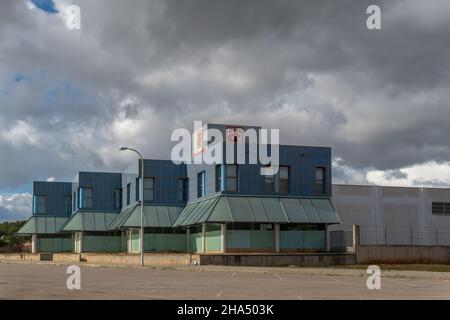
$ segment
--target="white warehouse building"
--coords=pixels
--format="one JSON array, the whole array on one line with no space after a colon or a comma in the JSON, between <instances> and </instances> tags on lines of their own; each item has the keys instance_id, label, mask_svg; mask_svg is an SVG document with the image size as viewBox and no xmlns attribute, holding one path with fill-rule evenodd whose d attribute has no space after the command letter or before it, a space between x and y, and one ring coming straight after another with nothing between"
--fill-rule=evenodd
<instances>
[{"instance_id":1,"label":"white warehouse building","mask_svg":"<svg viewBox=\"0 0 450 320\"><path fill-rule=\"evenodd\" d=\"M359 225L360 244L365 245L450 245L450 189L440 188L397 187L369 185L348 185L334 184L332 188L332 202L337 212L342 224L329 226L331 246L337 247L336 243L345 239L346 247L352 247L352 225Z\"/></svg>"}]
</instances>

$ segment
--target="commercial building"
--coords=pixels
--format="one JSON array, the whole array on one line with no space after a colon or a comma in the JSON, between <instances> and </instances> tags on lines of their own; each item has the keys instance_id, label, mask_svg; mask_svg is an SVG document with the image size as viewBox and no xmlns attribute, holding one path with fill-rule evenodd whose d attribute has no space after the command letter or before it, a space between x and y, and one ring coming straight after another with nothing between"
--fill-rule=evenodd
<instances>
[{"instance_id":1,"label":"commercial building","mask_svg":"<svg viewBox=\"0 0 450 320\"><path fill-rule=\"evenodd\" d=\"M32 215L25 225L19 230L18 234L27 235L31 235L32 239L32 251L51 252L69 252L73 251L73 243L71 235L59 232L71 214L71 201L72 184L67 182L48 182L34 181L32 193L33 191Z\"/></svg>"},{"instance_id":2,"label":"commercial building","mask_svg":"<svg viewBox=\"0 0 450 320\"><path fill-rule=\"evenodd\" d=\"M122 173L79 172L72 182L33 182L33 215L18 233L24 235L32 235L34 252L139 252L140 204L144 203L144 252L202 252L206 253L259 252L308 252L327 251L327 230L330 225L341 223L330 200L332 195L331 176L331 149L326 147L315 147L279 145L279 170L275 175L261 175L262 164L249 161L251 156L247 150L242 164L237 157L239 145L251 151L251 142L241 140L222 144L223 160L218 163L176 164L170 160L145 159L144 164L144 177L141 176L141 162L137 161ZM203 135L212 128L225 134L230 131L253 129L260 131L260 127L235 126L208 124L203 127ZM225 162L231 152L235 161ZM139 191L140 182L143 177L144 189ZM204 147L209 147L209 141Z\"/></svg>"},{"instance_id":3,"label":"commercial building","mask_svg":"<svg viewBox=\"0 0 450 320\"><path fill-rule=\"evenodd\" d=\"M339 243L338 235L348 248L352 246L352 225L359 225L360 244L367 245L450 246L450 189L440 188L401 187L366 185L345 185L333 184L332 201L343 224L330 226L332 240Z\"/></svg>"}]
</instances>

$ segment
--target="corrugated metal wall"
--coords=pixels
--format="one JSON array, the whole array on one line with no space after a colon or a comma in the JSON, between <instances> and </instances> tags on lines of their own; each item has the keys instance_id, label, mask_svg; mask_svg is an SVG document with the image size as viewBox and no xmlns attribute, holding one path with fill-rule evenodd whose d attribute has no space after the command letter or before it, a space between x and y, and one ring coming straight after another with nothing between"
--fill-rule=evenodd
<instances>
[{"instance_id":1,"label":"corrugated metal wall","mask_svg":"<svg viewBox=\"0 0 450 320\"><path fill-rule=\"evenodd\" d=\"M325 231L319 231L307 230L303 231L297 230L292 231L280 231L280 248L283 249L325 249Z\"/></svg>"},{"instance_id":2,"label":"corrugated metal wall","mask_svg":"<svg viewBox=\"0 0 450 320\"><path fill-rule=\"evenodd\" d=\"M227 230L227 248L264 249L268 248L273 249L275 245L274 242L274 230Z\"/></svg>"},{"instance_id":3,"label":"corrugated metal wall","mask_svg":"<svg viewBox=\"0 0 450 320\"><path fill-rule=\"evenodd\" d=\"M71 237L60 238L46 237L38 237L38 252L48 253L65 252L72 252L73 250L73 242Z\"/></svg>"},{"instance_id":4,"label":"corrugated metal wall","mask_svg":"<svg viewBox=\"0 0 450 320\"><path fill-rule=\"evenodd\" d=\"M124 248L123 249L122 236L103 236L85 235L83 239L83 251L86 252L123 252Z\"/></svg>"}]
</instances>

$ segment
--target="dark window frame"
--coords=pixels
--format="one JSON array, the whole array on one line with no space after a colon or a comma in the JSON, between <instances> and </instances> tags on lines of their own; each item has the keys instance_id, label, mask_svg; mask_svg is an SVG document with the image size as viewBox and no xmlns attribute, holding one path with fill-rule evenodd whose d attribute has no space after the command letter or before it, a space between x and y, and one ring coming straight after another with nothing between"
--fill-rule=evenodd
<instances>
[{"instance_id":1,"label":"dark window frame","mask_svg":"<svg viewBox=\"0 0 450 320\"><path fill-rule=\"evenodd\" d=\"M276 175L264 175L264 189L265 193L272 194L276 193L275 182ZM273 190L269 190L268 187L270 185L274 186L273 187ZM262 167L269 168L270 166L270 165L266 165ZM271 180L273 182L270 184L266 183Z\"/></svg>"},{"instance_id":2,"label":"dark window frame","mask_svg":"<svg viewBox=\"0 0 450 320\"><path fill-rule=\"evenodd\" d=\"M146 202L151 202L155 201L155 188L156 178L154 177L144 177L143 184L144 184L143 189L143 201ZM150 190L152 195L152 199L146 199L145 194L146 194L146 190ZM151 180L153 181L152 186L151 188L147 187L146 184L146 179L147 181Z\"/></svg>"},{"instance_id":3,"label":"dark window frame","mask_svg":"<svg viewBox=\"0 0 450 320\"><path fill-rule=\"evenodd\" d=\"M236 193L239 192L239 168L238 164L226 164L225 167L225 188L226 192L232 192ZM230 180L236 180L236 189L234 190L230 190L229 187L230 184L229 183ZM230 176L229 173L229 167L231 167L234 166L236 170L236 175L234 176Z\"/></svg>"},{"instance_id":4,"label":"dark window frame","mask_svg":"<svg viewBox=\"0 0 450 320\"><path fill-rule=\"evenodd\" d=\"M126 200L127 206L130 205L131 201L131 183L130 181L127 185L127 191L126 198L127 196Z\"/></svg>"},{"instance_id":5,"label":"dark window frame","mask_svg":"<svg viewBox=\"0 0 450 320\"><path fill-rule=\"evenodd\" d=\"M197 174L197 197L200 198L205 196L206 194L206 174L204 170Z\"/></svg>"},{"instance_id":6,"label":"dark window frame","mask_svg":"<svg viewBox=\"0 0 450 320\"><path fill-rule=\"evenodd\" d=\"M314 189L316 194L322 194L320 195L326 194L326 167L322 166L319 166L315 167L314 178L315 176L315 185ZM317 170L320 169L322 170L322 179L317 179Z\"/></svg>"},{"instance_id":7,"label":"dark window frame","mask_svg":"<svg viewBox=\"0 0 450 320\"><path fill-rule=\"evenodd\" d=\"M135 201L140 201L140 177L137 177L135 180Z\"/></svg>"},{"instance_id":8,"label":"dark window frame","mask_svg":"<svg viewBox=\"0 0 450 320\"><path fill-rule=\"evenodd\" d=\"M70 194L66 194L64 200L65 213L68 214L70 214L72 210L72 195ZM66 200L69 199L69 201Z\"/></svg>"},{"instance_id":9,"label":"dark window frame","mask_svg":"<svg viewBox=\"0 0 450 320\"><path fill-rule=\"evenodd\" d=\"M114 188L113 191L113 197L114 209L121 209L122 207L122 188ZM118 196L117 194L118 191ZM118 204L117 202L118 200Z\"/></svg>"},{"instance_id":10,"label":"dark window frame","mask_svg":"<svg viewBox=\"0 0 450 320\"><path fill-rule=\"evenodd\" d=\"M221 192L222 190L222 164L217 164L215 167L215 191L217 192Z\"/></svg>"},{"instance_id":11,"label":"dark window frame","mask_svg":"<svg viewBox=\"0 0 450 320\"><path fill-rule=\"evenodd\" d=\"M287 165L281 165L280 167L279 165L278 176L278 182L279 188L278 193L285 194L289 193L291 188L290 189L291 175L291 167ZM287 178L281 178L280 170L283 168L286 168L287 170L287 174L288 174ZM287 185L287 189L286 191L282 191L282 181L286 180Z\"/></svg>"},{"instance_id":12,"label":"dark window frame","mask_svg":"<svg viewBox=\"0 0 450 320\"><path fill-rule=\"evenodd\" d=\"M186 177L179 177L177 181L177 200L180 202L187 202L188 200L188 183L189 179ZM180 181L181 183L181 188L180 185Z\"/></svg>"}]
</instances>

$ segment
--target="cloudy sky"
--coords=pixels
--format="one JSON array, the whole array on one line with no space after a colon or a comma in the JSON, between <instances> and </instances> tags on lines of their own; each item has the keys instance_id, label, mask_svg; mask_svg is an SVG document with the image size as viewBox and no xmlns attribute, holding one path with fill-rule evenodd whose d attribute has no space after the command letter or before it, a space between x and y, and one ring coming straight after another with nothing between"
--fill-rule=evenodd
<instances>
[{"instance_id":1,"label":"cloudy sky","mask_svg":"<svg viewBox=\"0 0 450 320\"><path fill-rule=\"evenodd\" d=\"M0 220L23 218L31 214L31 180L70 180L78 170L121 170L131 162L134 155L117 152L120 145L130 145L141 149L147 158L167 158L171 149L170 134L173 129L181 127L192 129L194 119L210 122L248 124L281 129L281 143L329 146L333 148L334 182L393 185L450 187L450 0L369 0L290 1L284 0L126 0L2 0L0 6ZM371 3L381 6L381 30L367 30L367 8ZM73 3L81 8L81 30L68 30L66 9Z\"/></svg>"}]
</instances>

